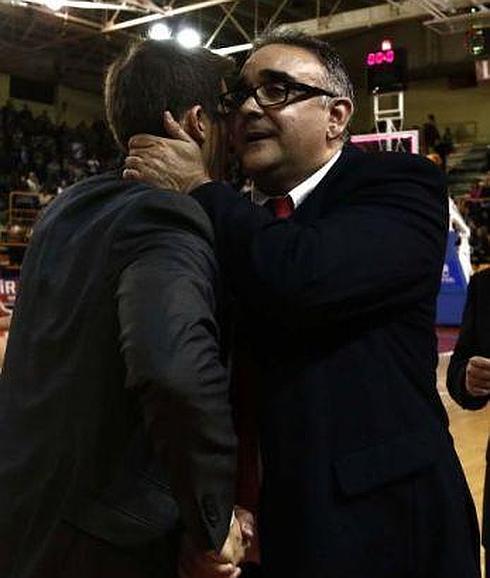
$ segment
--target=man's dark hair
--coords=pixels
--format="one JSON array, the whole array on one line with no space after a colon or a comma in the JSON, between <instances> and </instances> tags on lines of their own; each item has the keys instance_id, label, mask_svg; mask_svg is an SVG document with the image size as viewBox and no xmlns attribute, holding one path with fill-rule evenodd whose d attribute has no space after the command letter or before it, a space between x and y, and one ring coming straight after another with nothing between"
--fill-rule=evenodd
<instances>
[{"instance_id":1,"label":"man's dark hair","mask_svg":"<svg viewBox=\"0 0 490 578\"><path fill-rule=\"evenodd\" d=\"M208 116L213 119L217 118L219 107L218 97L222 90L221 81L233 70L233 63L229 59L219 56L204 48L188 49L182 47L173 40L163 41L144 40L130 45L125 53L118 57L109 67L105 82L105 103L107 119L118 144L126 151L128 140L137 133L146 133L158 136L165 136L163 125L163 112L168 109L176 119L180 119L185 111L197 104L201 105Z\"/></svg>"},{"instance_id":2,"label":"man's dark hair","mask_svg":"<svg viewBox=\"0 0 490 578\"><path fill-rule=\"evenodd\" d=\"M316 56L325 69L326 75L325 79L326 87L334 92L337 96L349 97L354 102L354 92L352 82L345 66L341 58L335 49L327 42L303 33L281 28L278 28L259 37L254 43L252 53L268 45L275 44L280 44L299 47L308 51Z\"/></svg>"}]
</instances>

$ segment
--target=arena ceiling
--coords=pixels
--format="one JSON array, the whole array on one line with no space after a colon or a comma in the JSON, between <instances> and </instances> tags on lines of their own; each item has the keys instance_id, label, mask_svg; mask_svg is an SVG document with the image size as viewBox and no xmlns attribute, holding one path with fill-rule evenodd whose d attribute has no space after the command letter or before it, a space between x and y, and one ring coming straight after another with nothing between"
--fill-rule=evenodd
<instances>
[{"instance_id":1,"label":"arena ceiling","mask_svg":"<svg viewBox=\"0 0 490 578\"><path fill-rule=\"evenodd\" d=\"M283 24L324 36L380 25L410 19L419 19L436 33L445 34L461 30L461 26L467 26L470 12L472 20L490 27L490 3L476 0L191 0L64 0L63 6L56 11L47 7L51 0L0 0L0 71L32 78L50 80L78 88L96 91L100 85L100 75L105 66L131 38L146 36L150 25L163 20L174 30L191 25L201 33L204 45L231 53L244 49L257 34L275 25Z\"/></svg>"}]
</instances>

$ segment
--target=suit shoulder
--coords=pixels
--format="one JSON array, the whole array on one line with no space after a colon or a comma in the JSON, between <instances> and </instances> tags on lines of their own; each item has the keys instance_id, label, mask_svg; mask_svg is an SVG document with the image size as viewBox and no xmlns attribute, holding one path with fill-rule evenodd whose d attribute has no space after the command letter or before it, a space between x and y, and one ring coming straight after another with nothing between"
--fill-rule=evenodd
<instances>
[{"instance_id":1,"label":"suit shoulder","mask_svg":"<svg viewBox=\"0 0 490 578\"><path fill-rule=\"evenodd\" d=\"M361 163L383 166L387 171L393 168L400 169L404 169L408 171L420 171L428 174L432 174L435 178L444 178L444 173L431 161L422 155L402 152L395 152L381 151L379 152L369 152L356 156L357 161Z\"/></svg>"},{"instance_id":2,"label":"suit shoulder","mask_svg":"<svg viewBox=\"0 0 490 578\"><path fill-rule=\"evenodd\" d=\"M353 160L356 166L356 174L362 179L388 181L392 180L401 181L408 181L416 183L425 188L438 192L441 196L446 197L446 176L435 164L421 155L408 153L388 152L369 152L356 154Z\"/></svg>"},{"instance_id":3,"label":"suit shoulder","mask_svg":"<svg viewBox=\"0 0 490 578\"><path fill-rule=\"evenodd\" d=\"M213 229L208 216L196 200L186 195L172 191L157 188L138 182L135 186L129 186L125 192L123 201L124 205L120 217L120 222L122 227L146 224L150 226L159 225L167 227L169 226L189 231L204 237L209 241L213 240Z\"/></svg>"},{"instance_id":4,"label":"suit shoulder","mask_svg":"<svg viewBox=\"0 0 490 578\"><path fill-rule=\"evenodd\" d=\"M432 178L445 184L445 175L441 169L433 162L421 154L405 153L384 153L387 155L392 156L397 165L401 167L406 166L408 170L414 170L432 176Z\"/></svg>"}]
</instances>

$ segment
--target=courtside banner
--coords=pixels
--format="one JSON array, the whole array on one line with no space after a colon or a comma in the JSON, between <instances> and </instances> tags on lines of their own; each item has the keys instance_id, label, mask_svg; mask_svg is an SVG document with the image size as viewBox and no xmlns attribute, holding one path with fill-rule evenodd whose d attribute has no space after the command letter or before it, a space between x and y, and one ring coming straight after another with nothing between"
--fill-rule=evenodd
<instances>
[{"instance_id":1,"label":"courtside banner","mask_svg":"<svg viewBox=\"0 0 490 578\"><path fill-rule=\"evenodd\" d=\"M19 272L15 271L1 270L0 268L0 300L7 306L13 307L16 297L18 289L19 281Z\"/></svg>"},{"instance_id":2,"label":"courtside banner","mask_svg":"<svg viewBox=\"0 0 490 578\"><path fill-rule=\"evenodd\" d=\"M456 232L450 231L448 234L445 262L443 268L441 280L441 286L437 302L437 325L460 325L465 304L467 291L467 284L459 258L457 250L458 236Z\"/></svg>"}]
</instances>

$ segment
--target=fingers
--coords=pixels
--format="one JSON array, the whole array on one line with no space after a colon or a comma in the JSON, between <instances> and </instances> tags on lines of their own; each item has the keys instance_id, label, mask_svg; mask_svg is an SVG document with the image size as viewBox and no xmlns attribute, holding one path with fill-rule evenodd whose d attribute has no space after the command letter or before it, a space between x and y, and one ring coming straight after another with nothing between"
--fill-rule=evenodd
<instances>
[{"instance_id":1,"label":"fingers","mask_svg":"<svg viewBox=\"0 0 490 578\"><path fill-rule=\"evenodd\" d=\"M481 397L490 395L490 383L483 381L472 380L468 380L467 385L467 389L470 394L477 397Z\"/></svg>"},{"instance_id":2,"label":"fingers","mask_svg":"<svg viewBox=\"0 0 490 578\"><path fill-rule=\"evenodd\" d=\"M138 150L142 149L148 152L152 149L158 149L165 146L165 138L143 133L141 134L133 135L128 142L128 147L130 150L130 155L132 150ZM164 114L164 128L169 138L186 142L193 142L192 138L183 130L179 123L175 121L172 115L168 110Z\"/></svg>"},{"instance_id":3,"label":"fingers","mask_svg":"<svg viewBox=\"0 0 490 578\"><path fill-rule=\"evenodd\" d=\"M474 376L478 379L484 379L490 381L490 359L482 357L477 356L470 358L467 370L469 375Z\"/></svg>"},{"instance_id":4,"label":"fingers","mask_svg":"<svg viewBox=\"0 0 490 578\"><path fill-rule=\"evenodd\" d=\"M482 389L474 387L470 387L472 388L468 388L469 393L474 397L486 397L490 395L490 390L488 389Z\"/></svg>"},{"instance_id":5,"label":"fingers","mask_svg":"<svg viewBox=\"0 0 490 578\"><path fill-rule=\"evenodd\" d=\"M473 374L469 374L467 379L468 383L472 386L484 389L490 390L490 379L484 376Z\"/></svg>"},{"instance_id":6,"label":"fingers","mask_svg":"<svg viewBox=\"0 0 490 578\"><path fill-rule=\"evenodd\" d=\"M188 537L183 538L179 559L179 578L238 578L242 571L228 558L224 558L218 553L214 551L205 551L196 547Z\"/></svg>"},{"instance_id":7,"label":"fingers","mask_svg":"<svg viewBox=\"0 0 490 578\"><path fill-rule=\"evenodd\" d=\"M466 369L466 389L472 396L479 397L489 396L490 392L490 372L486 367L487 358L471 358Z\"/></svg>"},{"instance_id":8,"label":"fingers","mask_svg":"<svg viewBox=\"0 0 490 578\"><path fill-rule=\"evenodd\" d=\"M131 137L128 142L128 149L137 148L150 148L154 146L157 146L161 138L153 135L147 134L138 134Z\"/></svg>"},{"instance_id":9,"label":"fingers","mask_svg":"<svg viewBox=\"0 0 490 578\"><path fill-rule=\"evenodd\" d=\"M169 189L173 189L175 185L169 177L165 176L161 168L156 160L150 156L145 156L129 155L125 161L125 169L123 172L123 178L129 180L143 181L156 187Z\"/></svg>"},{"instance_id":10,"label":"fingers","mask_svg":"<svg viewBox=\"0 0 490 578\"><path fill-rule=\"evenodd\" d=\"M235 513L236 517L239 523L243 538L249 543L250 543L254 536L254 517L252 513L240 507L235 507Z\"/></svg>"},{"instance_id":11,"label":"fingers","mask_svg":"<svg viewBox=\"0 0 490 578\"><path fill-rule=\"evenodd\" d=\"M190 137L174 119L172 115L169 111L164 111L164 127L169 137L177 140L181 140L187 142L193 142L192 138Z\"/></svg>"},{"instance_id":12,"label":"fingers","mask_svg":"<svg viewBox=\"0 0 490 578\"><path fill-rule=\"evenodd\" d=\"M123 174L123 178L127 180L143 180L143 176L139 171L131 169L124 169Z\"/></svg>"},{"instance_id":13,"label":"fingers","mask_svg":"<svg viewBox=\"0 0 490 578\"><path fill-rule=\"evenodd\" d=\"M470 358L469 362L470 364L476 366L474 367L479 367L490 370L490 358L488 358L480 356L474 356Z\"/></svg>"},{"instance_id":14,"label":"fingers","mask_svg":"<svg viewBox=\"0 0 490 578\"><path fill-rule=\"evenodd\" d=\"M133 169L138 170L138 168L143 164L143 160L140 156L133 154L128 155L125 160L125 165L127 169Z\"/></svg>"},{"instance_id":15,"label":"fingers","mask_svg":"<svg viewBox=\"0 0 490 578\"><path fill-rule=\"evenodd\" d=\"M218 562L203 552L202 554L189 557L182 558L179 565L179 574L180 578L237 578L241 573L241 569L231 563Z\"/></svg>"},{"instance_id":16,"label":"fingers","mask_svg":"<svg viewBox=\"0 0 490 578\"><path fill-rule=\"evenodd\" d=\"M12 313L0 300L0 331L2 332L7 331L9 330L12 318Z\"/></svg>"},{"instance_id":17,"label":"fingers","mask_svg":"<svg viewBox=\"0 0 490 578\"><path fill-rule=\"evenodd\" d=\"M128 142L129 151L142 149L148 152L151 149L160 149L165 147L165 138L149 134L141 134L133 135ZM194 143L193 139L188 135L178 122L177 123L169 111L164 111L164 126L166 133L170 139L178 140L190 143Z\"/></svg>"},{"instance_id":18,"label":"fingers","mask_svg":"<svg viewBox=\"0 0 490 578\"><path fill-rule=\"evenodd\" d=\"M145 161L143 157L144 155L144 149L130 149L129 153L124 162L126 169L130 169L138 171L143 166L145 166ZM151 157L149 157L149 161L151 162Z\"/></svg>"},{"instance_id":19,"label":"fingers","mask_svg":"<svg viewBox=\"0 0 490 578\"><path fill-rule=\"evenodd\" d=\"M485 396L490 394L490 360L487 358L476 356L469 360L466 370L466 387L469 393L474 396L479 397Z\"/></svg>"},{"instance_id":20,"label":"fingers","mask_svg":"<svg viewBox=\"0 0 490 578\"><path fill-rule=\"evenodd\" d=\"M163 138L145 134L134 135L129 141L129 153L125 160L125 168L122 178L143 181L157 188L187 193L204 183L210 180L207 166L203 158L201 148L175 121L170 114L165 114L165 124L167 132L173 138Z\"/></svg>"}]
</instances>

